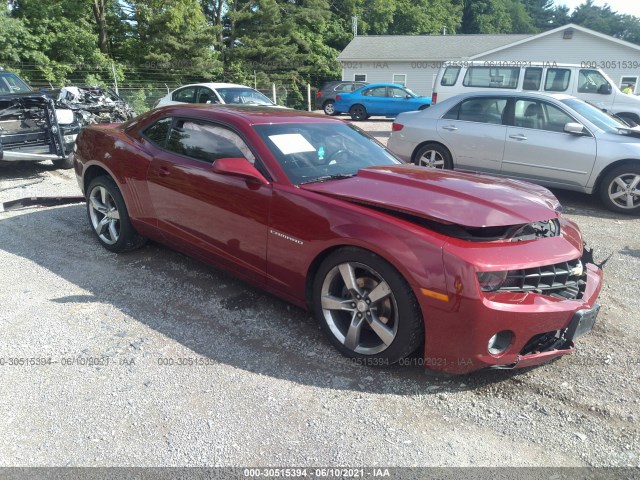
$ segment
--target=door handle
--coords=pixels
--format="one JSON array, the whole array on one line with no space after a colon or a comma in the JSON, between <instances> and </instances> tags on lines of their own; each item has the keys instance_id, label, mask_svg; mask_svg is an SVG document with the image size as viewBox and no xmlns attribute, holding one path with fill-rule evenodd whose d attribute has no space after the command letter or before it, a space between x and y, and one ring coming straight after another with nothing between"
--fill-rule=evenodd
<instances>
[{"instance_id":1,"label":"door handle","mask_svg":"<svg viewBox=\"0 0 640 480\"><path fill-rule=\"evenodd\" d=\"M523 134L513 134L515 135L511 135L508 137L514 139L519 140L527 140L527 137Z\"/></svg>"},{"instance_id":2,"label":"door handle","mask_svg":"<svg viewBox=\"0 0 640 480\"><path fill-rule=\"evenodd\" d=\"M170 175L170 170L166 167L160 167L159 171L158 173L160 177L165 177Z\"/></svg>"},{"instance_id":3,"label":"door handle","mask_svg":"<svg viewBox=\"0 0 640 480\"><path fill-rule=\"evenodd\" d=\"M450 131L454 131L458 130L458 128L452 125L446 125L448 126L444 126L441 128Z\"/></svg>"}]
</instances>

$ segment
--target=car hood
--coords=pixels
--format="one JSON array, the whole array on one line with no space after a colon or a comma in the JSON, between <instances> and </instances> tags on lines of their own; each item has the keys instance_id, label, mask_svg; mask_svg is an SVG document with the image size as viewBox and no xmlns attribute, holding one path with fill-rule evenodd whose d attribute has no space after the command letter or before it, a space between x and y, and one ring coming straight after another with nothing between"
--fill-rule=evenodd
<instances>
[{"instance_id":1,"label":"car hood","mask_svg":"<svg viewBox=\"0 0 640 480\"><path fill-rule=\"evenodd\" d=\"M417 216L447 224L452 224L470 227L488 227L516 225L548 220L557 216L556 210L560 207L558 200L545 188L524 182L470 173L445 171L409 165L362 168L355 177L321 183L302 185L303 189L353 202Z\"/></svg>"}]
</instances>

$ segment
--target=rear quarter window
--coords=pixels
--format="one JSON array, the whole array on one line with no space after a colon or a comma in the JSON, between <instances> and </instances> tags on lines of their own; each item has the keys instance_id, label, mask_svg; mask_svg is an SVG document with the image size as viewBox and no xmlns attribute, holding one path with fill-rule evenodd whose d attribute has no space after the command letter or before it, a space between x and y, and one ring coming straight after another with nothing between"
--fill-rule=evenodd
<instances>
[{"instance_id":1,"label":"rear quarter window","mask_svg":"<svg viewBox=\"0 0 640 480\"><path fill-rule=\"evenodd\" d=\"M461 68L462 67L446 67L440 83L443 86L454 86L457 81Z\"/></svg>"},{"instance_id":2,"label":"rear quarter window","mask_svg":"<svg viewBox=\"0 0 640 480\"><path fill-rule=\"evenodd\" d=\"M164 118L159 120L150 126L145 129L142 133L143 137L149 140L153 143L161 147L165 146L167 137L171 126L172 120L171 118Z\"/></svg>"}]
</instances>

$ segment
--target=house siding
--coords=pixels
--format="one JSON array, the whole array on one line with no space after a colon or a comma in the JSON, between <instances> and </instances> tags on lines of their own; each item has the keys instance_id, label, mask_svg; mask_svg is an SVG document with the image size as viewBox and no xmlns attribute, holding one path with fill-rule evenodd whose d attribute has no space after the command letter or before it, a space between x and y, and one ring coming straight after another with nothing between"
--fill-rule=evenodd
<instances>
[{"instance_id":1,"label":"house siding","mask_svg":"<svg viewBox=\"0 0 640 480\"><path fill-rule=\"evenodd\" d=\"M533 40L490 54L475 57L474 61L538 62L551 63L568 63L577 64L587 68L600 67L619 87L622 76L640 76L640 52L631 48L574 29L573 36L570 40L563 39L563 32L557 32L551 35Z\"/></svg>"}]
</instances>

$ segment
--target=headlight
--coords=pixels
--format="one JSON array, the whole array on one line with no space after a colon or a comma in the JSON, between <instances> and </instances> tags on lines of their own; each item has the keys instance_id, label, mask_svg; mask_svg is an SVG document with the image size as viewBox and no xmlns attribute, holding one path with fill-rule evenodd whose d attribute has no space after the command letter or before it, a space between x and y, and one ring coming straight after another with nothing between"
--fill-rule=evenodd
<instances>
[{"instance_id":1,"label":"headlight","mask_svg":"<svg viewBox=\"0 0 640 480\"><path fill-rule=\"evenodd\" d=\"M483 291L492 292L498 290L502 286L506 279L509 271L500 271L498 272L478 272L477 274L478 280Z\"/></svg>"},{"instance_id":2,"label":"headlight","mask_svg":"<svg viewBox=\"0 0 640 480\"><path fill-rule=\"evenodd\" d=\"M69 109L56 109L55 112L57 121L59 125L66 125L74 123L75 117L74 112Z\"/></svg>"}]
</instances>

